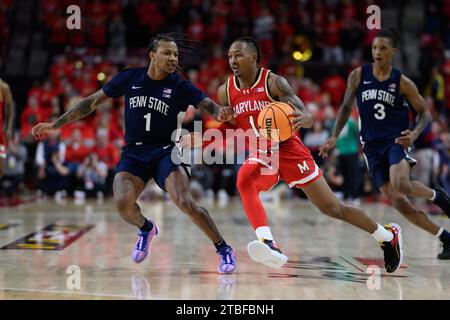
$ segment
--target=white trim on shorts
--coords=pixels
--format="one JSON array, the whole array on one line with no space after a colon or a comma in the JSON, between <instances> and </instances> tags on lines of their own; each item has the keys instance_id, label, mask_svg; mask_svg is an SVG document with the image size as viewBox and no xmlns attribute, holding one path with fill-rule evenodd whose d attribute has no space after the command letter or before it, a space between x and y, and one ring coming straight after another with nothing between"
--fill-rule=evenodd
<instances>
[{"instance_id":1,"label":"white trim on shorts","mask_svg":"<svg viewBox=\"0 0 450 320\"><path fill-rule=\"evenodd\" d=\"M262 160L258 158L248 158L245 162L249 161L250 160L256 161L257 162L269 168L269 169L273 169L273 167L269 165L269 164Z\"/></svg>"},{"instance_id":2,"label":"white trim on shorts","mask_svg":"<svg viewBox=\"0 0 450 320\"><path fill-rule=\"evenodd\" d=\"M256 161L257 162L267 167L272 170L273 170L273 167L268 164L264 161L258 158L248 158L244 163L250 160ZM277 172L277 180L272 187L265 191L263 192L270 192L280 181L280 176Z\"/></svg>"}]
</instances>

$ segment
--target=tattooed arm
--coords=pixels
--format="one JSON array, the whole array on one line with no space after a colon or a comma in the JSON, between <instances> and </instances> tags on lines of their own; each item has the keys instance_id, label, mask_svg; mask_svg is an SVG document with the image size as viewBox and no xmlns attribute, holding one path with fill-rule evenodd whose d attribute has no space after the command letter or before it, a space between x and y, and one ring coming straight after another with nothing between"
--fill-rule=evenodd
<instances>
[{"instance_id":1,"label":"tattooed arm","mask_svg":"<svg viewBox=\"0 0 450 320\"><path fill-rule=\"evenodd\" d=\"M331 136L319 149L319 155L326 157L328 156L328 152L336 145L337 138L344 127L351 113L354 102L356 95L356 90L360 82L361 74L361 68L359 67L351 72L348 78L347 83L347 87L344 96L344 100L338 113L337 117Z\"/></svg>"},{"instance_id":2,"label":"tattooed arm","mask_svg":"<svg viewBox=\"0 0 450 320\"><path fill-rule=\"evenodd\" d=\"M294 130L297 130L302 127L304 128L308 128L312 127L313 123L313 117L306 108L300 98L294 93L292 88L288 82L284 77L271 73L268 80L268 84L270 95L275 98L282 102L290 104L297 111L294 112L292 122L294 126Z\"/></svg>"},{"instance_id":3,"label":"tattooed arm","mask_svg":"<svg viewBox=\"0 0 450 320\"><path fill-rule=\"evenodd\" d=\"M221 85L218 90L218 101L223 105L219 105L211 99L207 97L200 102L196 107L207 112L213 116L217 121L222 122L230 120L233 118L232 110L228 105L228 100L227 102L226 94L225 85Z\"/></svg>"},{"instance_id":4,"label":"tattooed arm","mask_svg":"<svg viewBox=\"0 0 450 320\"><path fill-rule=\"evenodd\" d=\"M71 108L65 113L55 121L53 125L55 129L57 129L69 123L76 121L85 117L91 113L96 109L96 105L104 99L108 98L103 91L104 90L100 90L95 93L85 98L78 102L75 106Z\"/></svg>"},{"instance_id":5,"label":"tattooed arm","mask_svg":"<svg viewBox=\"0 0 450 320\"><path fill-rule=\"evenodd\" d=\"M232 109L228 106L228 102L226 90L226 85L224 84L219 87L218 92L218 101L221 105L216 104L213 100L207 97L200 102L196 107L200 109L207 112L213 116L217 121L222 122L228 121L233 119ZM181 147L199 147L203 145L203 139L202 135L198 132L192 132L188 134L181 137L179 142Z\"/></svg>"},{"instance_id":6,"label":"tattooed arm","mask_svg":"<svg viewBox=\"0 0 450 320\"><path fill-rule=\"evenodd\" d=\"M101 89L95 93L83 99L61 116L53 123L40 123L33 127L32 133L35 138L40 139L42 135L46 133L57 129L69 123L76 121L85 117L91 113L95 110L98 103L109 97Z\"/></svg>"},{"instance_id":7,"label":"tattooed arm","mask_svg":"<svg viewBox=\"0 0 450 320\"><path fill-rule=\"evenodd\" d=\"M407 100L411 105L417 112L417 122L415 127L413 131L407 130L403 131L401 137L396 138L395 142L400 144L406 149L413 143L428 124L431 120L431 115L427 104L424 98L420 95L416 86L410 79L403 75L402 75L400 83L400 93L404 95Z\"/></svg>"},{"instance_id":8,"label":"tattooed arm","mask_svg":"<svg viewBox=\"0 0 450 320\"><path fill-rule=\"evenodd\" d=\"M348 78L347 83L347 87L344 96L344 100L338 113L335 125L332 132L332 136L337 138L344 127L351 113L355 98L356 94L356 90L360 82L361 72L361 68L357 68L351 72Z\"/></svg>"}]
</instances>

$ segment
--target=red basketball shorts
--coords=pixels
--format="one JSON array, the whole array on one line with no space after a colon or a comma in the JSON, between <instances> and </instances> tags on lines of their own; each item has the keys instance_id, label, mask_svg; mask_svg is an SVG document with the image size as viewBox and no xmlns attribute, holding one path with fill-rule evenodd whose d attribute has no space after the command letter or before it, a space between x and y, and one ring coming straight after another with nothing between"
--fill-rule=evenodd
<instances>
[{"instance_id":1,"label":"red basketball shorts","mask_svg":"<svg viewBox=\"0 0 450 320\"><path fill-rule=\"evenodd\" d=\"M314 160L309 149L303 145L302 141L296 135L280 144L278 149L274 149L271 153L259 150L248 157L242 166L251 165L258 163L261 176L279 175L275 183L281 178L292 188L302 188L322 177L323 173Z\"/></svg>"}]
</instances>

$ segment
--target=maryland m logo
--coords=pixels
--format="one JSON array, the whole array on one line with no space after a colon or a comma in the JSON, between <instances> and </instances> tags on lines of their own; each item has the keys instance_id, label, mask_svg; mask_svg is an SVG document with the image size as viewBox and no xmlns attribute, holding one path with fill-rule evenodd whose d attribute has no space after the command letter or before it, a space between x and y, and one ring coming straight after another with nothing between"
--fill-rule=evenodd
<instances>
[{"instance_id":1,"label":"maryland m logo","mask_svg":"<svg viewBox=\"0 0 450 320\"><path fill-rule=\"evenodd\" d=\"M306 161L307 160L303 161L303 164L297 164L297 165L299 168L301 172L302 175L304 172L308 172L310 169L307 164Z\"/></svg>"}]
</instances>

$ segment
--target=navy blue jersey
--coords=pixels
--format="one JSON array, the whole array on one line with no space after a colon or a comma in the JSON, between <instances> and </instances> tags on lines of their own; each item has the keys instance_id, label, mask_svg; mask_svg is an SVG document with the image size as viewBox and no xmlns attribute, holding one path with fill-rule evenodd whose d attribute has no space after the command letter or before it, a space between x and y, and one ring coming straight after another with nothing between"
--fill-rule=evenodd
<instances>
[{"instance_id":1,"label":"navy blue jersey","mask_svg":"<svg viewBox=\"0 0 450 320\"><path fill-rule=\"evenodd\" d=\"M400 93L400 88L401 72L393 67L389 79L382 81L378 81L373 74L372 68L372 64L367 64L361 67L361 79L358 87L356 91L356 97L360 120L360 129L361 141L364 143L376 141L382 141L394 139L401 136L401 132L409 128L409 107L403 104L403 99Z\"/></svg>"},{"instance_id":2,"label":"navy blue jersey","mask_svg":"<svg viewBox=\"0 0 450 320\"><path fill-rule=\"evenodd\" d=\"M172 142L172 134L180 124L178 120L178 116L181 112L185 112L189 105L197 106L206 96L203 92L193 85L191 81L182 79L179 75L175 73L171 74L162 80L151 80L147 74L148 69L144 67L125 70L111 79L103 88L104 93L109 97L116 98L125 95L125 139L127 144L157 144L166 145Z\"/></svg>"}]
</instances>

